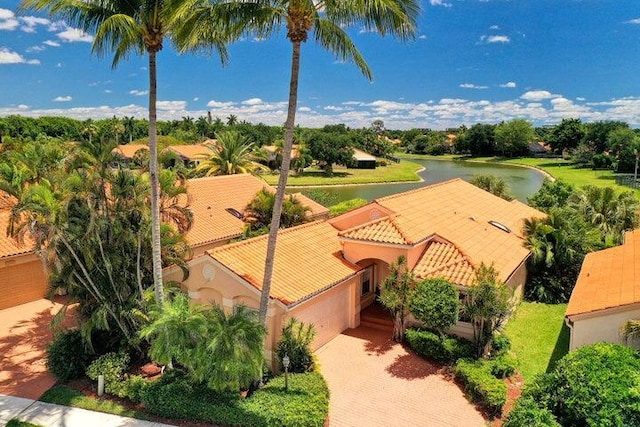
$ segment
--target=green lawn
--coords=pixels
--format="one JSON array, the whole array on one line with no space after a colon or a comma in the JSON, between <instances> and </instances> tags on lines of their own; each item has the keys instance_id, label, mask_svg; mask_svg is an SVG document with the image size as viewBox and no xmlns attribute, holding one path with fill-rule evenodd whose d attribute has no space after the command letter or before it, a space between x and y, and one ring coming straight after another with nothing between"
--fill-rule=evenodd
<instances>
[{"instance_id":1,"label":"green lawn","mask_svg":"<svg viewBox=\"0 0 640 427\"><path fill-rule=\"evenodd\" d=\"M150 419L143 412L132 410L112 401L97 399L85 396L81 392L66 386L58 385L53 387L43 394L39 400L48 403L52 403L66 406L82 408L89 410L108 413L128 417L140 419Z\"/></svg>"},{"instance_id":2,"label":"green lawn","mask_svg":"<svg viewBox=\"0 0 640 427\"><path fill-rule=\"evenodd\" d=\"M564 322L564 315L567 304L559 304L555 305L527 302L522 302L518 308L515 317L508 322L505 329L505 333L512 341L512 350L516 353L519 364L519 370L526 382L530 382L536 375L546 372L552 368L557 360L561 358L568 352L569 336L569 331Z\"/></svg>"},{"instance_id":3,"label":"green lawn","mask_svg":"<svg viewBox=\"0 0 640 427\"><path fill-rule=\"evenodd\" d=\"M417 173L422 167L421 165L404 160L399 163L389 162L387 166L381 166L374 169L349 169L341 167L334 167L334 176L330 177L325 176L323 172L317 169L310 168L301 175L291 174L288 179L288 186L320 186L354 184L381 183L390 182L417 181L421 180ZM279 175L277 174L262 175L266 182L272 185L276 185L278 181Z\"/></svg>"},{"instance_id":4,"label":"green lawn","mask_svg":"<svg viewBox=\"0 0 640 427\"><path fill-rule=\"evenodd\" d=\"M42 427L42 426L35 424L27 422L16 420L18 419L11 419L6 425L6 427Z\"/></svg>"}]
</instances>

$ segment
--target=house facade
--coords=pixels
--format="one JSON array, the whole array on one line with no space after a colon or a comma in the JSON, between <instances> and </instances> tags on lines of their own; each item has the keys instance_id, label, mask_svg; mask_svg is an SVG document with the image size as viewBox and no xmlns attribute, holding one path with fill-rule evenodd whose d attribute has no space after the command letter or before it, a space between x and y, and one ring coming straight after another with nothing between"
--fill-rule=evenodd
<instances>
[{"instance_id":1,"label":"house facade","mask_svg":"<svg viewBox=\"0 0 640 427\"><path fill-rule=\"evenodd\" d=\"M640 230L626 232L623 245L591 253L586 256L568 304L565 319L566 323L570 329L570 350L598 342L606 342L618 344L625 344L620 330L628 320L640 319Z\"/></svg>"},{"instance_id":2,"label":"house facade","mask_svg":"<svg viewBox=\"0 0 640 427\"><path fill-rule=\"evenodd\" d=\"M267 357L272 359L283 322L292 317L315 326L317 334L312 346L315 350L346 329L360 325L360 312L374 302L391 264L401 255L407 259L408 268L420 279L443 277L457 285L461 291L473 284L476 269L483 263L494 266L499 274L499 279L507 283L518 297L522 294L526 276L526 260L530 253L523 245L522 220L545 215L517 201L508 202L461 180L457 179L376 200L369 204L328 220L322 220L283 230L279 234L268 314L268 337L265 350ZM208 250L190 262L191 274L182 285L193 299L202 303L216 303L229 310L240 304L258 310L264 272L267 236L260 237ZM467 337L472 333L471 325L460 322L451 332ZM166 270L166 279L179 280L179 270Z\"/></svg>"}]
</instances>

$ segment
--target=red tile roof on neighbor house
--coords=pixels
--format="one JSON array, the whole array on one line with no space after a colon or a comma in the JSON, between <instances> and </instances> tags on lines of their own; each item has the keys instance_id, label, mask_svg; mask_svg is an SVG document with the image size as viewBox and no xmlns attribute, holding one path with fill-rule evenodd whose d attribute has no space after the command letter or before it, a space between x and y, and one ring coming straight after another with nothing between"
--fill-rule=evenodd
<instances>
[{"instance_id":1,"label":"red tile roof on neighbor house","mask_svg":"<svg viewBox=\"0 0 640 427\"><path fill-rule=\"evenodd\" d=\"M19 255L23 255L28 253L33 252L33 241L27 237L23 245L19 245L13 237L7 236L7 232L9 224L11 212L11 208L15 205L16 199L4 192L0 192L0 258L5 258Z\"/></svg>"},{"instance_id":2,"label":"red tile roof on neighbor house","mask_svg":"<svg viewBox=\"0 0 640 427\"><path fill-rule=\"evenodd\" d=\"M149 150L148 146L144 144L127 144L123 145L116 146L112 151L112 153L119 155L124 158L128 159L132 159L137 152L141 150Z\"/></svg>"},{"instance_id":3,"label":"red tile roof on neighbor house","mask_svg":"<svg viewBox=\"0 0 640 427\"><path fill-rule=\"evenodd\" d=\"M190 161L201 160L211 155L212 153L211 144L204 143L202 144L182 145L178 145L168 146L162 152L170 151Z\"/></svg>"},{"instance_id":4,"label":"red tile roof on neighbor house","mask_svg":"<svg viewBox=\"0 0 640 427\"><path fill-rule=\"evenodd\" d=\"M190 199L190 205L193 215L193 225L186 235L187 240L192 247L200 246L214 242L228 240L240 236L246 223L226 209L232 209L242 214L246 207L259 191L265 188L276 191L260 179L248 174L237 174L235 175L215 176L188 180L187 186ZM311 208L310 217L312 219L328 215L328 209L301 194L296 194L293 196L299 198L302 204Z\"/></svg>"},{"instance_id":5,"label":"red tile roof on neighbor house","mask_svg":"<svg viewBox=\"0 0 640 427\"><path fill-rule=\"evenodd\" d=\"M302 301L356 274L361 268L348 262L342 257L341 246L335 228L325 221L318 221L279 231L271 291L271 297L276 299L287 305ZM207 251L208 255L223 264L252 285L261 291L264 275L264 267L268 236L264 235L256 238L227 245Z\"/></svg>"},{"instance_id":6,"label":"red tile roof on neighbor house","mask_svg":"<svg viewBox=\"0 0 640 427\"><path fill-rule=\"evenodd\" d=\"M640 303L640 229L625 233L625 243L619 246L590 253L585 258L578 278L570 299L566 313L568 317Z\"/></svg>"}]
</instances>

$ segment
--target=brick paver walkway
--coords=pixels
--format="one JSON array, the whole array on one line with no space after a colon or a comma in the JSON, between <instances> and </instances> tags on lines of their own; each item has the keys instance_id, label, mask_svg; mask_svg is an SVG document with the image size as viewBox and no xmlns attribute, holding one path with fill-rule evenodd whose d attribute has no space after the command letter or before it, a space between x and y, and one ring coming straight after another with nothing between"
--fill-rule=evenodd
<instances>
[{"instance_id":1,"label":"brick paver walkway","mask_svg":"<svg viewBox=\"0 0 640 427\"><path fill-rule=\"evenodd\" d=\"M321 372L326 379L331 392L330 407L330 427L364 426L371 427L457 426L464 427L485 426L486 422L479 412L467 401L459 387L441 373L441 368L428 362L389 339L391 333L365 327L361 327L354 330L347 330L317 351Z\"/></svg>"}]
</instances>

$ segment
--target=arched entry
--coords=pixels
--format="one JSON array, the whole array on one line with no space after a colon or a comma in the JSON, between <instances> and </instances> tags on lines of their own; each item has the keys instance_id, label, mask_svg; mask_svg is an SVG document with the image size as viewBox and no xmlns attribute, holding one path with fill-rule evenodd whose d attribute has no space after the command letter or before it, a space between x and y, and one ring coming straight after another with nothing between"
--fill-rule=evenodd
<instances>
[{"instance_id":1,"label":"arched entry","mask_svg":"<svg viewBox=\"0 0 640 427\"><path fill-rule=\"evenodd\" d=\"M361 276L361 285L359 290L360 304L360 310L362 310L375 302L376 298L380 291L380 286L388 274L389 268L387 262L377 259L369 258L362 260L356 263L364 270Z\"/></svg>"}]
</instances>

